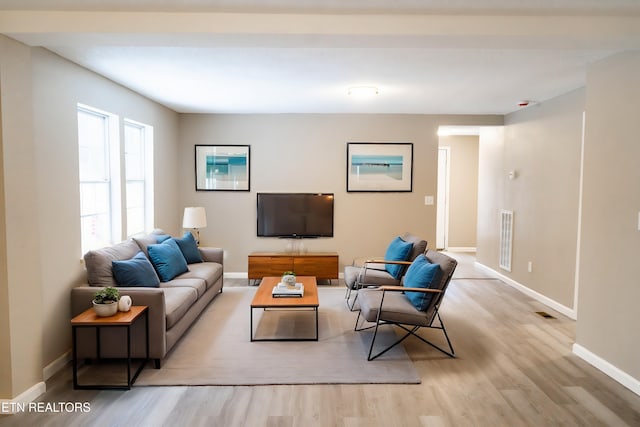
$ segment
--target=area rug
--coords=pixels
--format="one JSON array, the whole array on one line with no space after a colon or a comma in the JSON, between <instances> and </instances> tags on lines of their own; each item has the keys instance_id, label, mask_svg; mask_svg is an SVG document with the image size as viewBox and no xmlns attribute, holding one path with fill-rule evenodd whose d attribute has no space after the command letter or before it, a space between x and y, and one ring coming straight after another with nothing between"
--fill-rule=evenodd
<instances>
[{"instance_id":1,"label":"area rug","mask_svg":"<svg viewBox=\"0 0 640 427\"><path fill-rule=\"evenodd\" d=\"M135 386L170 385L262 385L285 384L358 384L381 383L420 383L420 378L401 344L378 359L368 362L367 356L372 331L355 332L353 328L357 314L346 309L343 288L319 288L319 340L303 342L250 342L250 303L256 291L256 287L229 287L211 303L192 327L165 359L161 369L146 367L136 382ZM306 337L315 335L314 311L283 311L254 309L254 330L256 338L281 337ZM398 338L391 326L385 326L377 335L381 346Z\"/></svg>"}]
</instances>

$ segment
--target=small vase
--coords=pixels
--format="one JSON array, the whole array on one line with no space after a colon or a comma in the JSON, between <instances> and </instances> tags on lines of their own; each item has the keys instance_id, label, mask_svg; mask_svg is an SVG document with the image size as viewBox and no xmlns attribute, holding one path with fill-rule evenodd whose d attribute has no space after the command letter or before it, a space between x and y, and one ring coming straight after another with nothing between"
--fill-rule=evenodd
<instances>
[{"instance_id":1,"label":"small vase","mask_svg":"<svg viewBox=\"0 0 640 427\"><path fill-rule=\"evenodd\" d=\"M98 317L107 317L112 316L117 313L118 309L118 302L112 302L104 304L99 304L93 301L93 307L95 312Z\"/></svg>"}]
</instances>

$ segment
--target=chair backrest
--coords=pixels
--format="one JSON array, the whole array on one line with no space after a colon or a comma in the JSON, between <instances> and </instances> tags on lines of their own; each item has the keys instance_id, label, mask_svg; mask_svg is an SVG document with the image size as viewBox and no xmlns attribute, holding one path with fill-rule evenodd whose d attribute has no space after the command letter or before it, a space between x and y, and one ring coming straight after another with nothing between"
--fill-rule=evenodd
<instances>
[{"instance_id":1,"label":"chair backrest","mask_svg":"<svg viewBox=\"0 0 640 427\"><path fill-rule=\"evenodd\" d=\"M421 254L425 253L427 246L427 241L418 236L413 235L407 232L400 236L403 241L413 243L413 247L410 255L407 261L412 261Z\"/></svg>"},{"instance_id":2,"label":"chair backrest","mask_svg":"<svg viewBox=\"0 0 640 427\"><path fill-rule=\"evenodd\" d=\"M428 244L427 241L418 236L416 236L406 231L403 235L399 236L403 241L413 243L412 250L407 261L413 262L419 255L426 253ZM400 277L404 276L409 266L404 266L401 270Z\"/></svg>"},{"instance_id":3,"label":"chair backrest","mask_svg":"<svg viewBox=\"0 0 640 427\"><path fill-rule=\"evenodd\" d=\"M434 264L439 264L440 270L439 283L435 286L431 286L432 289L437 289L442 290L442 292L434 295L426 309L425 312L430 324L432 322L439 306L444 296L450 281L457 266L457 260L440 252L431 250L427 250L425 254L428 261Z\"/></svg>"}]
</instances>

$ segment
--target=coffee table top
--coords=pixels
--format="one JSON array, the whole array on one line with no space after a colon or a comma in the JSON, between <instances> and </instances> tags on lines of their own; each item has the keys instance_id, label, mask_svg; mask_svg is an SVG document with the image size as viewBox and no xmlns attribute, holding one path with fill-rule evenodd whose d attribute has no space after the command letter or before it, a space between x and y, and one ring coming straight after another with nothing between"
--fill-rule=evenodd
<instances>
[{"instance_id":1,"label":"coffee table top","mask_svg":"<svg viewBox=\"0 0 640 427\"><path fill-rule=\"evenodd\" d=\"M304 295L301 297L279 297L273 298L272 293L273 288L281 279L281 277L264 277L261 282L251 303L251 308L293 307L318 307L319 305L317 284L315 276L297 276L296 281L303 284L304 288Z\"/></svg>"}]
</instances>

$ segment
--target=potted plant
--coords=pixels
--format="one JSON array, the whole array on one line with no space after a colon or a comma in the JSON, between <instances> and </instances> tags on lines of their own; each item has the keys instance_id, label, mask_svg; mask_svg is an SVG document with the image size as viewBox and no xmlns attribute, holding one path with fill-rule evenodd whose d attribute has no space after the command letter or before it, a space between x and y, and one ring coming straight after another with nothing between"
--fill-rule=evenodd
<instances>
[{"instance_id":1,"label":"potted plant","mask_svg":"<svg viewBox=\"0 0 640 427\"><path fill-rule=\"evenodd\" d=\"M296 276L294 272L292 271L286 271L285 273L284 271L282 278L281 277L281 282L287 286L291 287L295 287L296 281Z\"/></svg>"},{"instance_id":2,"label":"potted plant","mask_svg":"<svg viewBox=\"0 0 640 427\"><path fill-rule=\"evenodd\" d=\"M107 317L116 314L118 310L119 292L115 287L107 287L106 288L99 290L94 294L93 305L96 315L100 317Z\"/></svg>"}]
</instances>

